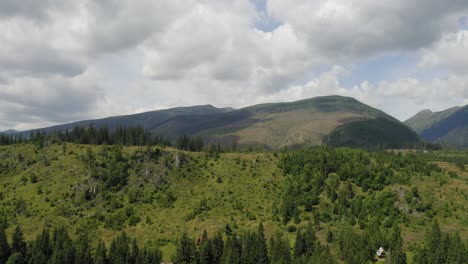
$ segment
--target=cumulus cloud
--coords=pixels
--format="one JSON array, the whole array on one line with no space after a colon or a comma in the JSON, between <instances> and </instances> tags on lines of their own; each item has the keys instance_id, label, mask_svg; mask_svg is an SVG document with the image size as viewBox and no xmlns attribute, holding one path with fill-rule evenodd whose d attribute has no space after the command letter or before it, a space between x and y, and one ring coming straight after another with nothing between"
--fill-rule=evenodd
<instances>
[{"instance_id":1,"label":"cumulus cloud","mask_svg":"<svg viewBox=\"0 0 468 264\"><path fill-rule=\"evenodd\" d=\"M440 107L460 101L450 100L446 95L456 95L466 100L466 72L468 65L464 55L467 34L462 25L468 11L468 2L461 0L442 1L430 0L403 1L335 0L128 0L77 1L67 0L22 1L0 0L0 89L0 128L23 128L106 115L121 114L171 106L211 103L216 105L238 107L265 101L287 101L328 94L342 94L356 97L401 117L405 117L418 107ZM358 64L366 59L399 52L405 52L422 58L416 71L438 67L446 69L443 76L402 76L396 79L369 82L362 76L362 83L355 87L343 87L340 81L350 64ZM403 112L388 106L396 102L414 105ZM438 90L445 85L450 85L449 92L441 94ZM110 63L108 57L120 58Z\"/></svg>"},{"instance_id":2,"label":"cumulus cloud","mask_svg":"<svg viewBox=\"0 0 468 264\"><path fill-rule=\"evenodd\" d=\"M99 113L100 102L104 101L106 96L103 92L103 88L99 86L99 73L92 69L88 69L87 71L80 75L69 78L64 76L36 77L28 77L16 78L9 83L0 84L0 120L2 124L28 124L24 126L20 125L15 127L20 129L33 125L37 127L73 120L77 120L86 118L90 118Z\"/></svg>"},{"instance_id":3,"label":"cumulus cloud","mask_svg":"<svg viewBox=\"0 0 468 264\"><path fill-rule=\"evenodd\" d=\"M427 48L422 51L422 58L420 64L421 67L431 67L444 66L448 68L458 74L466 74L468 71L468 56L463 55L467 53L468 47L468 30L460 30L456 32L450 33L443 36L443 38L430 48Z\"/></svg>"},{"instance_id":4,"label":"cumulus cloud","mask_svg":"<svg viewBox=\"0 0 468 264\"><path fill-rule=\"evenodd\" d=\"M269 0L268 5L269 14L279 21L291 25L300 34L306 36L309 46L314 50L329 57L334 61L354 59L358 57L375 55L384 52L403 50L415 50L439 39L442 34L448 30L452 30L457 27L457 20L460 14L467 10L468 6L467 1L457 0L450 1L424 0L409 1L403 0L390 1L348 0L330 0L326 1L314 0L294 0L290 1L278 0Z\"/></svg>"}]
</instances>

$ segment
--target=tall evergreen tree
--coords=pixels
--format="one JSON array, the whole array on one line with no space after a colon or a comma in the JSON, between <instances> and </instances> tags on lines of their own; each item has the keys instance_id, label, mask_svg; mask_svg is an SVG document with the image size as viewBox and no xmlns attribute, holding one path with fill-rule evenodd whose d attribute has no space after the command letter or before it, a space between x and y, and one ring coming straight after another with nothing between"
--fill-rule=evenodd
<instances>
[{"instance_id":1,"label":"tall evergreen tree","mask_svg":"<svg viewBox=\"0 0 468 264\"><path fill-rule=\"evenodd\" d=\"M15 230L12 237L12 253L19 253L24 257L26 256L27 250L27 246L25 241L23 237L23 234L19 226L18 225L15 229Z\"/></svg>"},{"instance_id":2,"label":"tall evergreen tree","mask_svg":"<svg viewBox=\"0 0 468 264\"><path fill-rule=\"evenodd\" d=\"M196 246L194 240L189 238L187 233L184 233L181 238L177 246L176 253L176 255L174 259L175 263L186 264L197 263L198 261L198 254Z\"/></svg>"},{"instance_id":3,"label":"tall evergreen tree","mask_svg":"<svg viewBox=\"0 0 468 264\"><path fill-rule=\"evenodd\" d=\"M122 234L113 239L113 240L110 247L109 254L109 263L116 264L128 264L130 259L130 249L129 244L131 243L130 238L125 234L127 233L122 233Z\"/></svg>"},{"instance_id":4,"label":"tall evergreen tree","mask_svg":"<svg viewBox=\"0 0 468 264\"><path fill-rule=\"evenodd\" d=\"M0 263L5 263L8 259L9 258L11 253L11 249L7 239L4 227L0 227Z\"/></svg>"},{"instance_id":5,"label":"tall evergreen tree","mask_svg":"<svg viewBox=\"0 0 468 264\"><path fill-rule=\"evenodd\" d=\"M78 238L75 244L76 244L76 250L75 263L78 264L93 264L93 261L91 253L89 237L86 233L82 233Z\"/></svg>"},{"instance_id":6,"label":"tall evergreen tree","mask_svg":"<svg viewBox=\"0 0 468 264\"><path fill-rule=\"evenodd\" d=\"M256 247L257 253L257 263L262 264L268 264L269 262L268 250L267 247L266 240L264 232L264 227L262 223L260 223L258 228L257 235Z\"/></svg>"},{"instance_id":7,"label":"tall evergreen tree","mask_svg":"<svg viewBox=\"0 0 468 264\"><path fill-rule=\"evenodd\" d=\"M206 230L204 230L201 243L199 248L200 254L200 259L199 263L202 264L208 264L215 263L214 261L214 257L212 244L212 240L209 239Z\"/></svg>"},{"instance_id":8,"label":"tall evergreen tree","mask_svg":"<svg viewBox=\"0 0 468 264\"><path fill-rule=\"evenodd\" d=\"M270 238L270 255L271 263L274 264L286 264L291 263L292 258L291 255L289 241L285 238L279 233Z\"/></svg>"},{"instance_id":9,"label":"tall evergreen tree","mask_svg":"<svg viewBox=\"0 0 468 264\"><path fill-rule=\"evenodd\" d=\"M103 241L99 241L95 252L94 259L94 263L97 264L106 264L108 263L107 256L107 249Z\"/></svg>"},{"instance_id":10,"label":"tall evergreen tree","mask_svg":"<svg viewBox=\"0 0 468 264\"><path fill-rule=\"evenodd\" d=\"M242 249L242 245L238 238L234 235L232 235L227 238L224 248L222 258L222 262L220 263L227 264L240 264L241 262Z\"/></svg>"},{"instance_id":11,"label":"tall evergreen tree","mask_svg":"<svg viewBox=\"0 0 468 264\"><path fill-rule=\"evenodd\" d=\"M224 247L224 243L221 232L217 232L214 237L212 241L213 263L221 263Z\"/></svg>"}]
</instances>

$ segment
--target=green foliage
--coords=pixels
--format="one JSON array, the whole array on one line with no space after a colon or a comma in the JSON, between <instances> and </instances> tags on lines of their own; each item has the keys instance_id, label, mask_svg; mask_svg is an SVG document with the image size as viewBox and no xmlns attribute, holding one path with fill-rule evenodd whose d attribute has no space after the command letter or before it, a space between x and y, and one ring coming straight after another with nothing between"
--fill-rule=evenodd
<instances>
[{"instance_id":1,"label":"green foliage","mask_svg":"<svg viewBox=\"0 0 468 264\"><path fill-rule=\"evenodd\" d=\"M38 228L64 225L72 231L59 248L60 253L54 253L56 246L47 232L28 243L26 260L35 263L59 262L69 258L88 260L90 255L96 263L111 263L105 245L91 240L87 245L79 234L88 233L90 238L102 239L108 245L122 230L138 238L138 254L134 253L134 240L128 243L130 262L158 257L154 250L155 245L164 249L164 261L175 261L170 257L176 252L177 238L186 229L189 235L198 239L205 228L211 234L226 226L226 230L201 242L196 248L199 262L208 263L214 259L222 263L260 259L256 254L265 250L250 250L258 247L258 231L250 232L259 221L265 223L264 237L270 263L332 263L342 255L355 254L349 261L356 261L360 255L371 262L380 245L388 252L387 262L404 263L407 252L410 261L427 225L435 215L443 220L441 229L460 233L460 241L466 240L464 203L467 199L465 182L467 173L453 164L436 162L442 160L465 161L448 155L462 156L462 152L444 151L433 153L410 153L372 152L348 149L316 148L298 151L277 151L277 157L272 153L220 153L212 156L205 153L189 153L168 148L148 147L86 146L67 144L65 154L61 144L46 145L42 148L28 144L0 147L0 224L7 228L7 234L15 234L15 225L22 224L27 239L35 236ZM297 245L304 244L307 222L311 222L311 228L328 246L320 245L317 238L311 237L317 242L311 253L290 253L290 262L286 249L293 247L296 233L300 233ZM349 253L339 251L340 238L347 227L354 232L361 248L356 247ZM126 167L126 180L117 185L105 187L113 165L120 162ZM403 247L392 246L394 227L397 223L402 227ZM12 249L8 259L21 261ZM35 184L30 183L33 172L39 181ZM272 252L272 236L278 249ZM449 171L455 171L459 177L450 177ZM50 161L50 166L44 166L43 157ZM274 234L283 232L282 241ZM242 250L246 244L249 250Z\"/></svg>"},{"instance_id":2,"label":"green foliage","mask_svg":"<svg viewBox=\"0 0 468 264\"><path fill-rule=\"evenodd\" d=\"M193 240L189 238L187 233L184 233L181 238L179 242L177 247L176 254L174 257L174 261L177 263L184 264L188 264L197 263L199 258L199 257L195 243Z\"/></svg>"},{"instance_id":3,"label":"green foliage","mask_svg":"<svg viewBox=\"0 0 468 264\"><path fill-rule=\"evenodd\" d=\"M460 237L456 234L452 236L442 233L439 226L438 222L435 220L427 237L425 241L425 246L419 248L416 252L414 259L415 263L439 264L446 263L468 263L468 250L465 244L461 241Z\"/></svg>"}]
</instances>

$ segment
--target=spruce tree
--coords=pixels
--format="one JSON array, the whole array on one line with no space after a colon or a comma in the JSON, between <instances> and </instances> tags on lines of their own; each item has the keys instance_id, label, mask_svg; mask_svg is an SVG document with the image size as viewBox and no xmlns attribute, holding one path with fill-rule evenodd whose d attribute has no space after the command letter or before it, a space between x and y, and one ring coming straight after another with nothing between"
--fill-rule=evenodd
<instances>
[{"instance_id":1,"label":"spruce tree","mask_svg":"<svg viewBox=\"0 0 468 264\"><path fill-rule=\"evenodd\" d=\"M94 259L94 263L97 264L106 264L108 263L107 258L107 250L105 245L103 241L99 241L95 252Z\"/></svg>"},{"instance_id":2,"label":"spruce tree","mask_svg":"<svg viewBox=\"0 0 468 264\"><path fill-rule=\"evenodd\" d=\"M75 263L78 264L93 264L93 261L90 249L90 242L87 234L86 233L82 233L78 238L75 244L76 244L76 252Z\"/></svg>"},{"instance_id":3,"label":"spruce tree","mask_svg":"<svg viewBox=\"0 0 468 264\"><path fill-rule=\"evenodd\" d=\"M122 233L122 234L115 238L114 239L111 243L110 249L109 252L109 263L116 264L128 264L130 259L130 250L129 248L130 238L127 237L126 233Z\"/></svg>"},{"instance_id":4,"label":"spruce tree","mask_svg":"<svg viewBox=\"0 0 468 264\"><path fill-rule=\"evenodd\" d=\"M272 237L271 236L270 243L270 255L271 263L274 264L286 264L291 263L292 258L291 257L289 241L285 238L279 233Z\"/></svg>"},{"instance_id":5,"label":"spruce tree","mask_svg":"<svg viewBox=\"0 0 468 264\"><path fill-rule=\"evenodd\" d=\"M214 263L213 260L213 255L212 240L209 239L206 231L205 229L202 236L202 240L199 248L200 254L200 259L199 263L202 264L209 264Z\"/></svg>"},{"instance_id":6,"label":"spruce tree","mask_svg":"<svg viewBox=\"0 0 468 264\"><path fill-rule=\"evenodd\" d=\"M2 227L0 227L0 263L5 263L8 259L9 258L11 253L11 249L8 243L8 241L5 233L5 229Z\"/></svg>"},{"instance_id":7,"label":"spruce tree","mask_svg":"<svg viewBox=\"0 0 468 264\"><path fill-rule=\"evenodd\" d=\"M197 263L198 259L198 254L197 249L193 240L189 238L187 233L184 233L181 238L177 246L175 259L175 263L186 264Z\"/></svg>"},{"instance_id":8,"label":"spruce tree","mask_svg":"<svg viewBox=\"0 0 468 264\"><path fill-rule=\"evenodd\" d=\"M255 263L264 264L268 264L269 262L268 249L267 250L266 239L264 233L264 228L262 223L260 223L258 229L256 239L257 237L256 246L257 258L257 262Z\"/></svg>"},{"instance_id":9,"label":"spruce tree","mask_svg":"<svg viewBox=\"0 0 468 264\"><path fill-rule=\"evenodd\" d=\"M224 244L224 243L221 232L217 232L214 237L212 241L212 247L213 263L221 263L221 259L223 254Z\"/></svg>"},{"instance_id":10,"label":"spruce tree","mask_svg":"<svg viewBox=\"0 0 468 264\"><path fill-rule=\"evenodd\" d=\"M227 237L227 239L223 252L222 258L222 262L220 263L227 264L241 264L242 246L238 238L234 235Z\"/></svg>"},{"instance_id":11,"label":"spruce tree","mask_svg":"<svg viewBox=\"0 0 468 264\"><path fill-rule=\"evenodd\" d=\"M26 256L27 250L27 246L25 240L24 240L22 232L19 226L18 225L15 229L15 230L12 237L12 253L19 253L23 256Z\"/></svg>"}]
</instances>

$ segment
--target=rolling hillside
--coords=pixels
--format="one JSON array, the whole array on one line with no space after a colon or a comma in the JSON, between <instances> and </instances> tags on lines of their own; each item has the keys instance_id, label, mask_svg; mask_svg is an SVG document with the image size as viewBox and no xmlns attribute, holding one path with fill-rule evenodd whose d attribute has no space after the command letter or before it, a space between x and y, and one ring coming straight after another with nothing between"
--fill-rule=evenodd
<instances>
[{"instance_id":1,"label":"rolling hillside","mask_svg":"<svg viewBox=\"0 0 468 264\"><path fill-rule=\"evenodd\" d=\"M259 222L264 224L267 239L280 230L293 246L297 230L308 225L310 221L318 222L317 235L322 244L327 244L335 256L339 254L339 242L326 242L327 230L332 230L337 240L346 225L359 230L376 223L388 232L393 223L401 223L404 250L410 255L420 246L433 219L437 218L444 232L457 233L465 241L468 237L466 207L468 174L464 166L467 162L465 153L441 152L399 155L389 152L373 153L360 150L321 148L302 151L276 153L191 153L168 148L153 147L149 149L144 147L90 146L64 143L49 145L43 148L30 144L20 144L0 147L0 220L7 225L7 233L11 235L16 225L21 226L27 240L33 239L46 227L66 226L73 238L85 232L94 240L102 239L108 247L112 239L124 231L131 236L137 238L140 245L152 245L164 251L163 260L170 261L174 255L179 236L186 231L193 238L199 238L205 229L211 235L218 231L239 233L256 229ZM323 176L324 168L329 174Z\"/></svg>"},{"instance_id":2,"label":"rolling hillside","mask_svg":"<svg viewBox=\"0 0 468 264\"><path fill-rule=\"evenodd\" d=\"M468 147L468 106L463 107L453 108L441 112L430 114L426 112L428 114L418 114L404 123L409 125L414 129L418 131L418 128L421 136L428 141L435 142L452 147L464 148ZM420 125L424 123L424 127Z\"/></svg>"}]
</instances>

